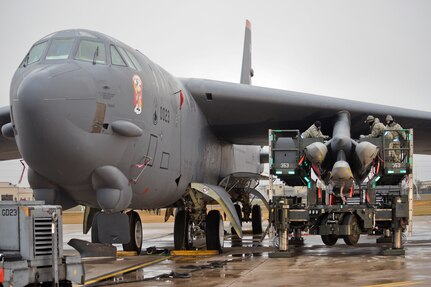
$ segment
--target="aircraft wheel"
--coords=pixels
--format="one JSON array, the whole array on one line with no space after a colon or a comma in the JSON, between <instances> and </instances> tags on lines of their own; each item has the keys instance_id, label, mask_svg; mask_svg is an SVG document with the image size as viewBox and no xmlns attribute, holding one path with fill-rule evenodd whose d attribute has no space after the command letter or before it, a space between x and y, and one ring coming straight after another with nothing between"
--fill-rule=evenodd
<instances>
[{"instance_id":1,"label":"aircraft wheel","mask_svg":"<svg viewBox=\"0 0 431 287\"><path fill-rule=\"evenodd\" d=\"M240 222L240 226L242 227L242 223L243 219L242 215L241 206L239 204L235 204L234 206ZM232 226L231 231L232 235L237 235L237 234L234 228Z\"/></svg>"},{"instance_id":2,"label":"aircraft wheel","mask_svg":"<svg viewBox=\"0 0 431 287\"><path fill-rule=\"evenodd\" d=\"M192 246L193 242L192 231L192 226L190 222L190 218L189 213L184 210L178 210L175 216L174 229L174 246L175 250L189 250Z\"/></svg>"},{"instance_id":3,"label":"aircraft wheel","mask_svg":"<svg viewBox=\"0 0 431 287\"><path fill-rule=\"evenodd\" d=\"M324 244L328 246L332 246L335 245L338 240L338 236L336 235L331 234L327 235L321 235L321 238ZM327 219L328 219L327 216L322 220L321 225L326 225Z\"/></svg>"},{"instance_id":4,"label":"aircraft wheel","mask_svg":"<svg viewBox=\"0 0 431 287\"><path fill-rule=\"evenodd\" d=\"M262 214L260 205L257 205L257 204L252 207L252 231L253 235L260 234L262 234Z\"/></svg>"},{"instance_id":5,"label":"aircraft wheel","mask_svg":"<svg viewBox=\"0 0 431 287\"><path fill-rule=\"evenodd\" d=\"M123 250L126 251L136 251L138 255L141 253L142 246L143 240L143 232L142 225L140 217L138 213L134 211L129 211L127 214L129 218L130 241L130 242L126 244L123 244Z\"/></svg>"},{"instance_id":6,"label":"aircraft wheel","mask_svg":"<svg viewBox=\"0 0 431 287\"><path fill-rule=\"evenodd\" d=\"M359 240L361 231L358 222L356 215L352 214L348 214L344 216L343 221L343 225L350 225L351 227L352 234L350 235L345 235L343 236L344 242L348 245L356 245Z\"/></svg>"},{"instance_id":7,"label":"aircraft wheel","mask_svg":"<svg viewBox=\"0 0 431 287\"><path fill-rule=\"evenodd\" d=\"M98 234L98 229L97 218L99 213L96 213L94 217L92 222L91 235L91 242L94 243L100 243L99 237Z\"/></svg>"},{"instance_id":8,"label":"aircraft wheel","mask_svg":"<svg viewBox=\"0 0 431 287\"><path fill-rule=\"evenodd\" d=\"M224 226L222 217L218 210L212 210L207 214L206 221L206 244L207 250L217 250L221 252L223 248L224 242Z\"/></svg>"}]
</instances>

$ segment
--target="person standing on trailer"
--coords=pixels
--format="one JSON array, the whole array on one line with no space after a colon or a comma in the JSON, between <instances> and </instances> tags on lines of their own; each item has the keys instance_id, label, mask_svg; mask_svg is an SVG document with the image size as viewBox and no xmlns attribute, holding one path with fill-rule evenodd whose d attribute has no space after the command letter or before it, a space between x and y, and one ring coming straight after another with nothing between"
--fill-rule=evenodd
<instances>
[{"instance_id":1,"label":"person standing on trailer","mask_svg":"<svg viewBox=\"0 0 431 287\"><path fill-rule=\"evenodd\" d=\"M392 160L394 162L399 163L400 161L401 149L400 151L401 145L401 141L400 143L401 138L406 141L406 134L402 127L396 122L394 120L392 116L387 114L386 118L386 122L387 124L385 128L386 130L385 135L385 137L387 132L388 136L390 134L389 138L393 138L392 139L389 144L389 156Z\"/></svg>"}]
</instances>

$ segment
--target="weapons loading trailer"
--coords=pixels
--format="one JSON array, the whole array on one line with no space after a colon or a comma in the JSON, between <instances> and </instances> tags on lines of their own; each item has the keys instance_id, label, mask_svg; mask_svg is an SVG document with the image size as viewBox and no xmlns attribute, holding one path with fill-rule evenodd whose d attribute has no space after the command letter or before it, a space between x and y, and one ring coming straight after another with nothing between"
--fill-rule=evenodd
<instances>
[{"instance_id":1,"label":"weapons loading trailer","mask_svg":"<svg viewBox=\"0 0 431 287\"><path fill-rule=\"evenodd\" d=\"M333 245L342 237L347 245L355 245L359 239L360 234L382 234L381 238L377 239L377 243L392 243L391 249L383 249L383 255L404 255L405 251L402 244L402 233L408 225L410 233L412 228L413 162L413 129L405 130L407 137L402 142L399 148L393 148L385 137L373 138L361 138L358 142L367 141L379 147L379 153L375 160L367 181L355 186L344 197L342 188L338 192L322 189L312 177L312 169L316 174L320 171L305 158L304 148L315 141L323 142L323 138L301 138L299 130L269 130L269 143L270 187L271 193L273 176L290 186L307 186L307 192L306 203L301 197L293 196L273 196L271 202L270 222L279 237L279 252L271 253L270 257L290 257L289 245L303 245L302 231L307 231L314 235L321 235L323 242L327 245ZM398 153L400 162L393 162L391 154ZM289 240L289 234L294 236ZM408 184L403 186L403 181Z\"/></svg>"}]
</instances>

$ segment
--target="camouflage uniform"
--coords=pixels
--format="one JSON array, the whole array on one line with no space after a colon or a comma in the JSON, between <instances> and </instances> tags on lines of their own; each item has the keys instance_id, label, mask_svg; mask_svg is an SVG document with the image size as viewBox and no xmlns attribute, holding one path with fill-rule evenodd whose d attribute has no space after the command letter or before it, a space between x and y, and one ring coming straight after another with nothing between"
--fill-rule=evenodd
<instances>
[{"instance_id":1,"label":"camouflage uniform","mask_svg":"<svg viewBox=\"0 0 431 287\"><path fill-rule=\"evenodd\" d=\"M313 124L303 133L301 135L302 138L317 138L319 137L324 138L328 138L328 136L323 135L323 133Z\"/></svg>"},{"instance_id":2,"label":"camouflage uniform","mask_svg":"<svg viewBox=\"0 0 431 287\"><path fill-rule=\"evenodd\" d=\"M406 135L405 131L401 130L403 129L398 123L394 122L392 117L389 114L386 119L388 123L385 128L388 131L385 133L385 137L390 140L389 145L389 156L392 160L394 162L399 163L400 161L401 149L400 151L401 145L400 139L406 140ZM392 122L389 122L389 118L390 120Z\"/></svg>"},{"instance_id":3,"label":"camouflage uniform","mask_svg":"<svg viewBox=\"0 0 431 287\"><path fill-rule=\"evenodd\" d=\"M384 132L385 128L385 127L380 121L378 118L374 118L373 125L372 123L371 129L371 133L368 135L363 136L366 138L374 138L382 136Z\"/></svg>"}]
</instances>

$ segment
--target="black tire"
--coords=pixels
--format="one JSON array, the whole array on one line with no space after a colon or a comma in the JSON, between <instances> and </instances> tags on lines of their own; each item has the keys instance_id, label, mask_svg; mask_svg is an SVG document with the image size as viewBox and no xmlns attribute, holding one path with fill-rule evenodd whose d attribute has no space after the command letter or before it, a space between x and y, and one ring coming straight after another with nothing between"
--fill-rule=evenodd
<instances>
[{"instance_id":1,"label":"black tire","mask_svg":"<svg viewBox=\"0 0 431 287\"><path fill-rule=\"evenodd\" d=\"M174 228L174 246L175 250L189 250L192 246L192 242L191 227L189 213L184 210L180 210L176 213L175 217Z\"/></svg>"},{"instance_id":2,"label":"black tire","mask_svg":"<svg viewBox=\"0 0 431 287\"><path fill-rule=\"evenodd\" d=\"M343 225L350 225L352 230L353 234L349 235L344 235L343 238L344 242L348 245L356 245L359 240L361 232L361 231L356 215L352 214L348 214L344 216L343 221Z\"/></svg>"},{"instance_id":3,"label":"black tire","mask_svg":"<svg viewBox=\"0 0 431 287\"><path fill-rule=\"evenodd\" d=\"M211 210L206 217L206 244L207 250L217 250L220 252L222 251L224 243L224 234L223 219L218 210Z\"/></svg>"},{"instance_id":4,"label":"black tire","mask_svg":"<svg viewBox=\"0 0 431 287\"><path fill-rule=\"evenodd\" d=\"M262 226L262 214L260 205L257 205L257 204L252 207L252 231L253 235L260 234L262 234L263 231Z\"/></svg>"},{"instance_id":5,"label":"black tire","mask_svg":"<svg viewBox=\"0 0 431 287\"><path fill-rule=\"evenodd\" d=\"M98 234L98 225L97 220L99 213L96 213L94 217L92 222L91 235L91 242L94 243L100 243L99 237Z\"/></svg>"},{"instance_id":6,"label":"black tire","mask_svg":"<svg viewBox=\"0 0 431 287\"><path fill-rule=\"evenodd\" d=\"M338 240L338 236L336 235L328 234L330 235L321 235L322 242L326 245L328 246L332 246L335 245ZM321 225L326 225L327 220L327 216L324 216L326 217L322 220Z\"/></svg>"},{"instance_id":7,"label":"black tire","mask_svg":"<svg viewBox=\"0 0 431 287\"><path fill-rule=\"evenodd\" d=\"M241 206L239 204L235 204L234 206L240 222L240 226L242 227L243 216L242 215ZM232 235L237 235L238 237L238 235L233 227L232 226L231 231Z\"/></svg>"},{"instance_id":8,"label":"black tire","mask_svg":"<svg viewBox=\"0 0 431 287\"><path fill-rule=\"evenodd\" d=\"M142 225L140 217L138 213L134 211L129 211L127 214L129 218L129 226L130 242L126 244L123 244L123 250L126 251L135 251L138 255L141 253L143 240L143 232Z\"/></svg>"}]
</instances>

